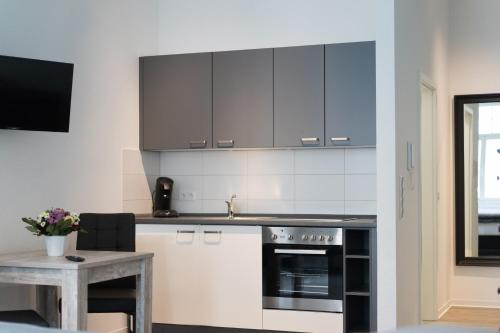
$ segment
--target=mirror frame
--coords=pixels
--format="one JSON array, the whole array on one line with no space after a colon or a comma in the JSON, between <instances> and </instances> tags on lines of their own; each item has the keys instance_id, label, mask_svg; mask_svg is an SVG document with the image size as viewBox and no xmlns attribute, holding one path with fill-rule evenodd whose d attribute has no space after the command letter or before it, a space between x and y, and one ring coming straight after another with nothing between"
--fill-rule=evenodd
<instances>
[{"instance_id":1,"label":"mirror frame","mask_svg":"<svg viewBox=\"0 0 500 333\"><path fill-rule=\"evenodd\" d=\"M487 103L496 102L500 103L500 93L494 94L458 95L454 96L454 135L455 157L455 230L456 266L479 266L500 267L500 256L496 257L465 257L465 209L464 205L465 201L464 194L464 104Z\"/></svg>"}]
</instances>

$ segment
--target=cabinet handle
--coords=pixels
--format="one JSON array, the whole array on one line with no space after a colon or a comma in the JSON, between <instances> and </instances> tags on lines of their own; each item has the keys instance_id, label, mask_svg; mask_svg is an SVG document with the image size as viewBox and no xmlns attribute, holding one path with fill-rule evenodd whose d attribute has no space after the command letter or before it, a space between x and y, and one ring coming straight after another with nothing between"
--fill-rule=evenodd
<instances>
[{"instance_id":1,"label":"cabinet handle","mask_svg":"<svg viewBox=\"0 0 500 333\"><path fill-rule=\"evenodd\" d=\"M197 141L191 141L189 142L190 148L194 149L199 148L205 148L207 144L207 141L205 140L201 140Z\"/></svg>"},{"instance_id":2,"label":"cabinet handle","mask_svg":"<svg viewBox=\"0 0 500 333\"><path fill-rule=\"evenodd\" d=\"M217 142L217 146L220 148L230 148L234 146L234 140L218 140Z\"/></svg>"},{"instance_id":3,"label":"cabinet handle","mask_svg":"<svg viewBox=\"0 0 500 333\"><path fill-rule=\"evenodd\" d=\"M193 230L177 230L177 233L180 234L193 234L196 232Z\"/></svg>"},{"instance_id":4,"label":"cabinet handle","mask_svg":"<svg viewBox=\"0 0 500 333\"><path fill-rule=\"evenodd\" d=\"M305 138L301 138L302 145L306 146L313 145L319 145L320 141L320 138L318 137L303 137Z\"/></svg>"},{"instance_id":5,"label":"cabinet handle","mask_svg":"<svg viewBox=\"0 0 500 333\"><path fill-rule=\"evenodd\" d=\"M204 231L204 234L222 234L222 231Z\"/></svg>"},{"instance_id":6,"label":"cabinet handle","mask_svg":"<svg viewBox=\"0 0 500 333\"><path fill-rule=\"evenodd\" d=\"M349 144L351 140L351 138L349 137L332 137L330 140L332 144Z\"/></svg>"}]
</instances>

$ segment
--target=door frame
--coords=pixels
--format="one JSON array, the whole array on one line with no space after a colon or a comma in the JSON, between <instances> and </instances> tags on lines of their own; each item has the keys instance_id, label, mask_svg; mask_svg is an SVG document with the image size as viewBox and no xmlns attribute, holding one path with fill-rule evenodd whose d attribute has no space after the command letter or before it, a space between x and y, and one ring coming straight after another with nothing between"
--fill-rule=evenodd
<instances>
[{"instance_id":1,"label":"door frame","mask_svg":"<svg viewBox=\"0 0 500 333\"><path fill-rule=\"evenodd\" d=\"M437 268L438 258L437 254L438 249L437 238L438 230L437 226L438 212L438 194L437 177L438 171L437 146L437 91L436 86L432 80L424 74L420 72L419 89L419 153L418 173L419 185L419 197L420 249L419 253L420 291L420 320L437 320L439 316L437 305ZM422 219L423 215L422 192L422 144L422 88L429 89L432 93L432 143L431 147L432 165L432 214L434 222L430 231L428 232L432 233L432 238L431 242L433 249L431 258L427 258L432 261L429 274L431 275L432 286L428 286L429 290L424 290L423 285L423 258L422 254L423 242L423 231L424 225ZM432 300L431 305L431 309L427 309L425 314L422 309L424 302L424 292Z\"/></svg>"}]
</instances>

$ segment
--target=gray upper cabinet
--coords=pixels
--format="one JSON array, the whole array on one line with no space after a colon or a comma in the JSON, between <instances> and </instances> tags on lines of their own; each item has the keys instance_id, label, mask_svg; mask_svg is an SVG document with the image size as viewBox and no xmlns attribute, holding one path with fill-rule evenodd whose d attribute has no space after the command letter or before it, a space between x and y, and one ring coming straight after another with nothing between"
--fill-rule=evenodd
<instances>
[{"instance_id":1,"label":"gray upper cabinet","mask_svg":"<svg viewBox=\"0 0 500 333\"><path fill-rule=\"evenodd\" d=\"M262 147L273 147L273 66L272 49L254 50L219 52L213 54L213 131L214 147L226 148L230 147L239 148Z\"/></svg>"},{"instance_id":2,"label":"gray upper cabinet","mask_svg":"<svg viewBox=\"0 0 500 333\"><path fill-rule=\"evenodd\" d=\"M376 144L376 93L375 70L375 42L361 42L353 43L326 45L325 54L325 123L326 145L350 145L359 146Z\"/></svg>"},{"instance_id":3,"label":"gray upper cabinet","mask_svg":"<svg viewBox=\"0 0 500 333\"><path fill-rule=\"evenodd\" d=\"M207 53L178 55L158 56L141 58L141 86L142 148L147 150L183 149L212 147L212 53Z\"/></svg>"},{"instance_id":4,"label":"gray upper cabinet","mask_svg":"<svg viewBox=\"0 0 500 333\"><path fill-rule=\"evenodd\" d=\"M278 48L274 52L274 147L324 146L324 45L313 46Z\"/></svg>"}]
</instances>

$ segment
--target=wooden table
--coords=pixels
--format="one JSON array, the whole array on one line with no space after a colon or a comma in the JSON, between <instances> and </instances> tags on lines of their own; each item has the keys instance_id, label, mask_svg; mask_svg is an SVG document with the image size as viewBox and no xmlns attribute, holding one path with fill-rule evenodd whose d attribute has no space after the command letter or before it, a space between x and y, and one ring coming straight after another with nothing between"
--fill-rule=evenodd
<instances>
[{"instance_id":1,"label":"wooden table","mask_svg":"<svg viewBox=\"0 0 500 333\"><path fill-rule=\"evenodd\" d=\"M61 287L62 307L62 329L71 330L85 330L87 326L88 284L130 276L137 275L136 304L136 324L138 333L150 333L152 326L151 300L152 294L152 253L127 252L89 251L74 251L67 254L80 256L86 258L85 262L78 263L69 261L64 257L48 257L45 251L28 252L0 255L0 283L8 283L37 285L37 304L43 315L53 327L58 327L58 310L57 287Z\"/></svg>"}]
</instances>

